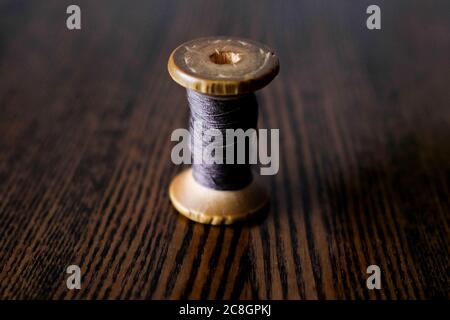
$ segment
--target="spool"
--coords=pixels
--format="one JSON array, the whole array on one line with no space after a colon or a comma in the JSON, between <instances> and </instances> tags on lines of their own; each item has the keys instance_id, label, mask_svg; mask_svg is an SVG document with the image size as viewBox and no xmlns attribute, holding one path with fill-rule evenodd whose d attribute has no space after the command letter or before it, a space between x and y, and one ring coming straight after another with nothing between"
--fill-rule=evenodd
<instances>
[{"instance_id":1,"label":"spool","mask_svg":"<svg viewBox=\"0 0 450 320\"><path fill-rule=\"evenodd\" d=\"M188 90L193 90L200 94L209 96L214 99L223 99L232 98L251 93L264 87L276 76L279 70L279 62L277 57L269 47L246 39L227 37L210 37L197 39L183 44L174 50L170 56L168 63L168 70L173 80ZM253 180L246 186L237 190L217 190L201 184L194 178L191 168L182 172L173 179L169 188L169 195L172 203L179 212L188 218L197 222L214 225L229 224L248 218L257 213L266 205L269 199L267 192L258 176L253 175Z\"/></svg>"}]
</instances>

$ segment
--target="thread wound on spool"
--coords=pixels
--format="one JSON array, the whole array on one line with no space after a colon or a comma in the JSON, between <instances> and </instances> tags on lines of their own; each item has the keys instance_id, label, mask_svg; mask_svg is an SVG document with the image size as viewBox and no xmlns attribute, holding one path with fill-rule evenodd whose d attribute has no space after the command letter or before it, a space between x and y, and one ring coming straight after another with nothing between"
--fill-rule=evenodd
<instances>
[{"instance_id":1,"label":"thread wound on spool","mask_svg":"<svg viewBox=\"0 0 450 320\"><path fill-rule=\"evenodd\" d=\"M234 156L234 164L230 164L228 154L225 163L196 163L196 156L213 157L207 153L211 150L203 154L203 147L216 138L203 135L207 129L215 129L227 144L217 151L242 150L242 139L236 143L227 141L226 129L239 129L244 130L256 128L258 107L254 92L266 86L279 72L279 60L271 49L264 45L248 39L229 37L207 37L193 40L182 44L171 53L168 62L168 71L174 81L186 88L191 112L190 127L192 141L191 150L194 157L193 168L185 170L173 178L169 188L169 195L172 203L179 212L194 221L215 225L222 224L230 224L258 213L268 203L268 193L257 175L252 177L249 158L255 155L253 146L246 143L244 147L245 157L244 161L238 155L239 163ZM199 119L203 127L198 131L194 130Z\"/></svg>"},{"instance_id":2,"label":"thread wound on spool","mask_svg":"<svg viewBox=\"0 0 450 320\"><path fill-rule=\"evenodd\" d=\"M250 141L247 139L243 150L237 148L236 140L228 134L227 129L241 129L245 131L249 129L256 129L258 114L258 105L256 97L253 93L222 99L200 94L191 90L186 90L190 109L190 117L191 149L194 158L193 171L194 179L204 186L217 190L236 190L246 187L252 180L251 167L249 163ZM232 164L226 163L226 156L230 148L233 155ZM221 163L214 163L217 156L214 151L219 149L222 157ZM238 163L238 152L245 152L244 163ZM212 144L214 146L213 153L204 153L205 147ZM217 139L217 134L211 135L211 128L221 135L221 139ZM195 159L201 158L202 163L195 163Z\"/></svg>"}]
</instances>

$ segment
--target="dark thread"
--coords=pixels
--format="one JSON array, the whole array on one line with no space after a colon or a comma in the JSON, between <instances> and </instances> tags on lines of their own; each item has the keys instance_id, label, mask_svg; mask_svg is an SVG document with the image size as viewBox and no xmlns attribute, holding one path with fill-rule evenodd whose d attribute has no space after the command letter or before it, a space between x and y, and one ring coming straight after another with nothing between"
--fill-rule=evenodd
<instances>
[{"instance_id":1,"label":"dark thread","mask_svg":"<svg viewBox=\"0 0 450 320\"><path fill-rule=\"evenodd\" d=\"M250 142L246 140L245 147L246 155L245 160L245 164L237 164L237 142L226 145L226 129L256 129L258 113L258 105L256 97L253 93L225 99L203 95L191 90L187 90L187 94L190 110L189 128L191 136L191 152L195 160L196 154L201 156L201 150L205 150L206 145L216 142L215 146L222 148L223 164L205 164L204 162L200 164L193 163L193 175L195 180L199 183L207 187L218 190L236 190L241 189L248 185L252 180L251 166L249 163L249 156ZM223 145L216 141L215 136L204 132L209 129L215 129L220 130L223 138ZM226 164L226 148L234 148L234 164ZM199 123L201 126L199 131L198 129ZM194 126L197 126L197 130L194 130Z\"/></svg>"}]
</instances>

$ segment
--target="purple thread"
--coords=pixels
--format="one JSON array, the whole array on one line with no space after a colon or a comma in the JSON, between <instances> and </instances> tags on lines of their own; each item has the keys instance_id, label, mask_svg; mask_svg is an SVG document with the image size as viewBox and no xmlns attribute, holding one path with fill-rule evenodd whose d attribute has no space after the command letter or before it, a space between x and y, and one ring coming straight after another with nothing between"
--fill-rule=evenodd
<instances>
[{"instance_id":1,"label":"purple thread","mask_svg":"<svg viewBox=\"0 0 450 320\"><path fill-rule=\"evenodd\" d=\"M249 156L249 141L246 141L246 159L245 164L236 164L237 156L236 140L233 145L235 158L233 164L225 164L225 155L226 129L256 129L258 113L258 105L256 97L253 93L244 95L229 99L222 99L200 94L192 90L187 90L187 97L190 109L190 115L189 128L191 136L191 152L194 157L196 153L200 153L200 145L203 151L205 146L214 141L214 137L205 134L206 129L217 129L222 132L223 142L223 164L193 164L193 175L195 180L202 185L217 190L236 190L241 189L248 185L252 180L251 166L248 162ZM194 129L194 124L199 122L203 123L200 132Z\"/></svg>"}]
</instances>

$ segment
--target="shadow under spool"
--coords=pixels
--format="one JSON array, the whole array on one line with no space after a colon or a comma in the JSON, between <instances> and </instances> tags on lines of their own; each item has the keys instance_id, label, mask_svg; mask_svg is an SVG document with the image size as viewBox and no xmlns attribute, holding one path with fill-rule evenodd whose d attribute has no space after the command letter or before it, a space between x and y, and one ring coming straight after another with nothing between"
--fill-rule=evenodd
<instances>
[{"instance_id":1,"label":"shadow under spool","mask_svg":"<svg viewBox=\"0 0 450 320\"><path fill-rule=\"evenodd\" d=\"M256 129L258 113L258 104L254 92L268 84L279 72L279 60L268 47L250 40L225 37L210 37L197 39L183 44L173 51L169 59L168 66L169 73L175 81L187 89L187 96L191 113L190 117L191 149L194 159L193 167L182 172L173 179L169 188L170 199L177 210L190 219L198 222L210 224L230 224L249 217L263 208L268 201L268 195L258 176L252 176L251 167L247 162L238 165L235 157L234 164L220 163L196 163L196 156L204 157L203 148L214 141L214 137L203 134L209 129L215 129L223 134L223 148L236 148L235 143L226 145L226 129ZM248 142L245 149L248 161L249 147ZM224 149L222 155L227 154Z\"/></svg>"}]
</instances>

